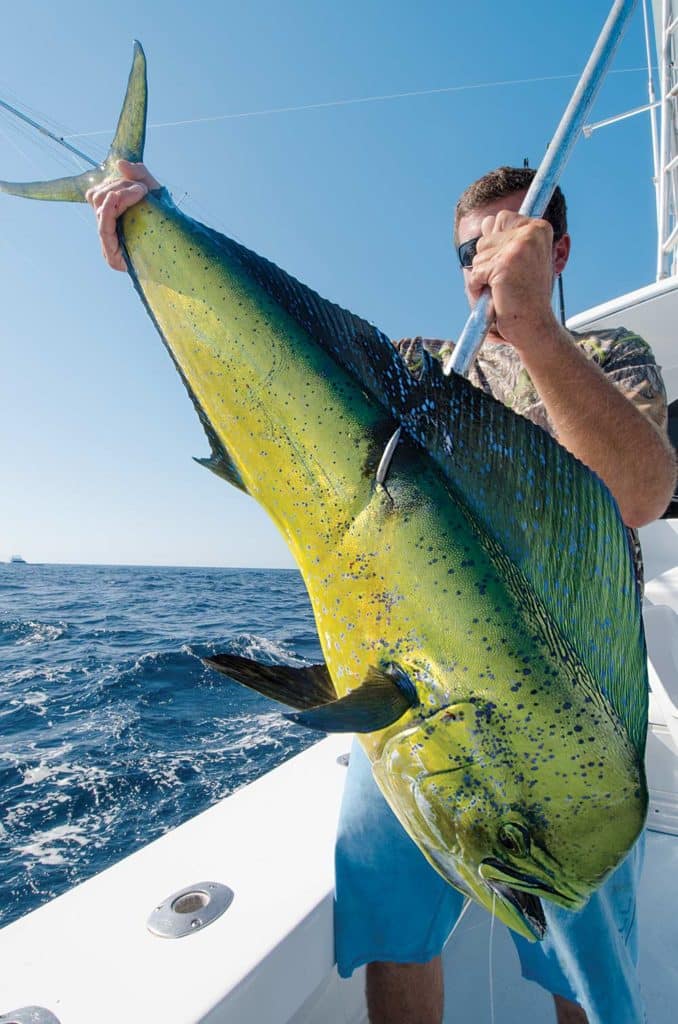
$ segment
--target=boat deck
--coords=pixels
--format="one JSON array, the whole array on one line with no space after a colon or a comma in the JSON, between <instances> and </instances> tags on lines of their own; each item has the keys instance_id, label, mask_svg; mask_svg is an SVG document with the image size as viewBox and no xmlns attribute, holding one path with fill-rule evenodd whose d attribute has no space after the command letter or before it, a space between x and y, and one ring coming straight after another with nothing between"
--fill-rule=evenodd
<instances>
[{"instance_id":1,"label":"boat deck","mask_svg":"<svg viewBox=\"0 0 678 1024\"><path fill-rule=\"evenodd\" d=\"M345 769L336 759L348 748L347 738L332 736L122 862L0 931L0 1013L30 1006L45 1006L61 1024L110 1024L162 1020L164 1024L283 1024L356 1024L366 1020L362 971L349 982L339 981L332 963L332 846ZM490 960L490 916L472 905L445 950L448 1008L445 1021L472 1020L478 1024L517 1024L529 1015L540 1022L552 1019L551 999L535 985L521 979L516 955L504 926L495 927ZM678 836L648 832L646 864L640 896L641 978L653 1024L673 1023L678 996L678 968L675 957L675 879L678 875ZM233 903L221 918L201 931L179 939L158 938L147 931L146 920L156 904L182 887L204 880L222 881L235 891Z\"/></svg>"}]
</instances>

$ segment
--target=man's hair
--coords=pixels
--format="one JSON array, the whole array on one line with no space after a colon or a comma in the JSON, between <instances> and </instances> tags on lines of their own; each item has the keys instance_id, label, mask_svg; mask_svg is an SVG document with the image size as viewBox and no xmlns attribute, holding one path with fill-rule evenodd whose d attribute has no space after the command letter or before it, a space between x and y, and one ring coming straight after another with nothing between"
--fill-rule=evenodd
<instances>
[{"instance_id":1,"label":"man's hair","mask_svg":"<svg viewBox=\"0 0 678 1024\"><path fill-rule=\"evenodd\" d=\"M528 189L536 173L533 168L503 166L489 172L467 187L459 199L455 208L454 231L454 246L459 244L458 229L461 218L476 209L520 191ZM555 241L559 240L567 231L567 215L565 198L561 190L557 185L543 218L552 225Z\"/></svg>"}]
</instances>

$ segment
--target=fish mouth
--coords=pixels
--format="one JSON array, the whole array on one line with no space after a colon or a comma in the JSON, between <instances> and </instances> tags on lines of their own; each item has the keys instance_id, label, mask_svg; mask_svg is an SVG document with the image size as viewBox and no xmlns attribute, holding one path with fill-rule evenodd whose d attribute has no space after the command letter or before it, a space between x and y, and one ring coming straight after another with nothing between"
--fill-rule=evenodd
<instances>
[{"instance_id":1,"label":"fish mouth","mask_svg":"<svg viewBox=\"0 0 678 1024\"><path fill-rule=\"evenodd\" d=\"M429 848L426 852L434 866L444 875L451 884L468 896L475 899L483 907L516 932L531 941L544 939L547 929L547 924L540 900L534 893L513 888L508 882L496 877L494 871L489 878L483 868L488 861L481 862L478 874L463 867L457 860ZM503 869L500 860L495 863Z\"/></svg>"},{"instance_id":2,"label":"fish mouth","mask_svg":"<svg viewBox=\"0 0 678 1024\"><path fill-rule=\"evenodd\" d=\"M518 910L523 914L527 922L538 938L543 938L546 930L546 923L539 896L542 895L554 902L570 910L580 909L584 901L579 893L572 892L567 894L555 888L536 876L518 870L495 858L487 858L481 863L479 872L484 881L499 895L503 896Z\"/></svg>"},{"instance_id":3,"label":"fish mouth","mask_svg":"<svg viewBox=\"0 0 678 1024\"><path fill-rule=\"evenodd\" d=\"M547 930L547 925L540 899L532 893L514 889L502 881L486 880L492 891L503 900L509 903L520 915L523 921L536 939L541 940L545 937Z\"/></svg>"}]
</instances>

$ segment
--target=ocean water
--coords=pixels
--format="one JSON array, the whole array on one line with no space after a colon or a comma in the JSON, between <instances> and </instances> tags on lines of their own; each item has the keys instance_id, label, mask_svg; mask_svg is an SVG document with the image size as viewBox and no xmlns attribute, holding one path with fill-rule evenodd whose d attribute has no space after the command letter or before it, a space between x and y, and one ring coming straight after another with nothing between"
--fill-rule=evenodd
<instances>
[{"instance_id":1,"label":"ocean water","mask_svg":"<svg viewBox=\"0 0 678 1024\"><path fill-rule=\"evenodd\" d=\"M296 571L0 564L0 925L4 925L115 862L317 741L319 736L287 721L274 703L206 668L200 657L226 651L274 663L302 664L322 658L303 580Z\"/></svg>"}]
</instances>

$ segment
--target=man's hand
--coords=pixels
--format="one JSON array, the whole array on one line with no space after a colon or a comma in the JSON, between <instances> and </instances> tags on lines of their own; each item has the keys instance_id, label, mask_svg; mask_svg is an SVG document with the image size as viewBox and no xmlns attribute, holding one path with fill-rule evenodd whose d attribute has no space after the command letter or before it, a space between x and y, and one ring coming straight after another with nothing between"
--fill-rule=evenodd
<instances>
[{"instance_id":1,"label":"man's hand","mask_svg":"<svg viewBox=\"0 0 678 1024\"><path fill-rule=\"evenodd\" d=\"M491 289L495 319L490 340L503 341L513 345L523 354L536 345L558 325L551 306L551 296L554 278L553 231L548 221L526 217L509 210L502 210L497 213L484 217L480 226L481 235L472 268L467 274L465 283L471 304L475 305L484 286Z\"/></svg>"},{"instance_id":2,"label":"man's hand","mask_svg":"<svg viewBox=\"0 0 678 1024\"><path fill-rule=\"evenodd\" d=\"M118 167L121 177L110 179L87 191L86 198L95 211L97 219L98 231L105 260L114 269L123 271L127 269L119 243L116 227L117 219L130 207L144 198L148 192L161 187L157 180L152 176L143 163L133 163L120 159Z\"/></svg>"}]
</instances>

